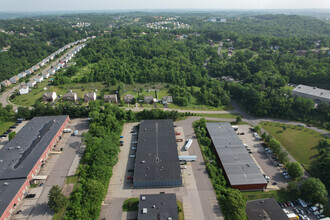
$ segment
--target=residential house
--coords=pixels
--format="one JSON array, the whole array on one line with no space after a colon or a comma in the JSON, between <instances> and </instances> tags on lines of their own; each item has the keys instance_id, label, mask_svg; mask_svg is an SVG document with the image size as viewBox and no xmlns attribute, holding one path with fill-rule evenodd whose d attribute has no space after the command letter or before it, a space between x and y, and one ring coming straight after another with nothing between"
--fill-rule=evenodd
<instances>
[{"instance_id":1,"label":"residential house","mask_svg":"<svg viewBox=\"0 0 330 220\"><path fill-rule=\"evenodd\" d=\"M56 100L57 96L56 92L48 92L44 93L42 98L43 98L44 101L52 102L52 101Z\"/></svg>"},{"instance_id":2,"label":"residential house","mask_svg":"<svg viewBox=\"0 0 330 220\"><path fill-rule=\"evenodd\" d=\"M52 68L56 71L60 70L61 66L57 65L56 66Z\"/></svg>"},{"instance_id":3,"label":"residential house","mask_svg":"<svg viewBox=\"0 0 330 220\"><path fill-rule=\"evenodd\" d=\"M38 64L34 66L31 68L35 71L39 70L40 68L40 66Z\"/></svg>"},{"instance_id":4,"label":"residential house","mask_svg":"<svg viewBox=\"0 0 330 220\"><path fill-rule=\"evenodd\" d=\"M50 60L53 60L55 58L55 54L51 54L50 56Z\"/></svg>"},{"instance_id":5,"label":"residential house","mask_svg":"<svg viewBox=\"0 0 330 220\"><path fill-rule=\"evenodd\" d=\"M73 92L70 90L70 91L62 96L62 100L67 101L75 101L73 102L77 101L77 93Z\"/></svg>"},{"instance_id":6,"label":"residential house","mask_svg":"<svg viewBox=\"0 0 330 220\"><path fill-rule=\"evenodd\" d=\"M150 104L153 103L153 96L144 96L144 103Z\"/></svg>"},{"instance_id":7,"label":"residential house","mask_svg":"<svg viewBox=\"0 0 330 220\"><path fill-rule=\"evenodd\" d=\"M43 81L45 79L41 76L38 76L34 78L37 83L39 83Z\"/></svg>"},{"instance_id":8,"label":"residential house","mask_svg":"<svg viewBox=\"0 0 330 220\"><path fill-rule=\"evenodd\" d=\"M51 75L55 74L55 70L54 69L50 69L49 68L48 73Z\"/></svg>"},{"instance_id":9,"label":"residential house","mask_svg":"<svg viewBox=\"0 0 330 220\"><path fill-rule=\"evenodd\" d=\"M90 92L92 93L86 93L84 97L84 100L85 102L94 101L96 100L96 93L94 92Z\"/></svg>"},{"instance_id":10,"label":"residential house","mask_svg":"<svg viewBox=\"0 0 330 220\"><path fill-rule=\"evenodd\" d=\"M45 63L43 59L42 61L37 64L41 67L45 65Z\"/></svg>"},{"instance_id":11,"label":"residential house","mask_svg":"<svg viewBox=\"0 0 330 220\"><path fill-rule=\"evenodd\" d=\"M65 64L64 62L59 62L58 65L59 66L62 68L66 65Z\"/></svg>"},{"instance_id":12,"label":"residential house","mask_svg":"<svg viewBox=\"0 0 330 220\"><path fill-rule=\"evenodd\" d=\"M31 80L31 81L27 83L27 85L29 88L33 88L36 84L36 81L35 80Z\"/></svg>"},{"instance_id":13,"label":"residential house","mask_svg":"<svg viewBox=\"0 0 330 220\"><path fill-rule=\"evenodd\" d=\"M164 96L162 99L163 104L170 103L174 102L173 101L173 100L172 96Z\"/></svg>"},{"instance_id":14,"label":"residential house","mask_svg":"<svg viewBox=\"0 0 330 220\"><path fill-rule=\"evenodd\" d=\"M10 78L10 82L13 84L16 84L19 80L20 78L18 76L14 76Z\"/></svg>"},{"instance_id":15,"label":"residential house","mask_svg":"<svg viewBox=\"0 0 330 220\"><path fill-rule=\"evenodd\" d=\"M44 71L42 74L42 77L45 79L49 78L50 74L49 73Z\"/></svg>"},{"instance_id":16,"label":"residential house","mask_svg":"<svg viewBox=\"0 0 330 220\"><path fill-rule=\"evenodd\" d=\"M132 102L134 98L135 97L131 94L128 94L124 96L124 99L125 103L132 103Z\"/></svg>"},{"instance_id":17,"label":"residential house","mask_svg":"<svg viewBox=\"0 0 330 220\"><path fill-rule=\"evenodd\" d=\"M108 95L104 95L104 101L107 102L112 102L117 103L118 101L117 94L112 94Z\"/></svg>"},{"instance_id":18,"label":"residential house","mask_svg":"<svg viewBox=\"0 0 330 220\"><path fill-rule=\"evenodd\" d=\"M1 86L2 84L5 88L6 87L11 85L11 82L8 80L5 80L1 82Z\"/></svg>"},{"instance_id":19,"label":"residential house","mask_svg":"<svg viewBox=\"0 0 330 220\"><path fill-rule=\"evenodd\" d=\"M29 75L33 73L35 71L31 68L25 71L28 75Z\"/></svg>"},{"instance_id":20,"label":"residential house","mask_svg":"<svg viewBox=\"0 0 330 220\"><path fill-rule=\"evenodd\" d=\"M22 72L17 75L19 78L23 78L28 74L26 72Z\"/></svg>"},{"instance_id":21,"label":"residential house","mask_svg":"<svg viewBox=\"0 0 330 220\"><path fill-rule=\"evenodd\" d=\"M29 93L29 87L28 86L24 86L20 88L19 91L20 95L27 94Z\"/></svg>"}]
</instances>

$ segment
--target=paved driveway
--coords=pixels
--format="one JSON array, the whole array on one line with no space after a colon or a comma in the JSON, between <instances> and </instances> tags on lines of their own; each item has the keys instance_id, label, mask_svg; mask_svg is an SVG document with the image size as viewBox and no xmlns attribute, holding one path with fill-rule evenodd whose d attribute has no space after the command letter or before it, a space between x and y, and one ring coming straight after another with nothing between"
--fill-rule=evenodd
<instances>
[{"instance_id":1,"label":"paved driveway","mask_svg":"<svg viewBox=\"0 0 330 220\"><path fill-rule=\"evenodd\" d=\"M79 136L73 136L69 133L64 134L61 140L47 159L47 163L45 167L41 169L38 175L48 175L48 179L44 182L44 186L35 188L30 188L29 191L31 193L35 193L36 197L32 199L24 199L17 209L18 210L22 210L22 213L18 215L13 215L11 219L21 219L42 220L47 219L51 220L53 216L53 212L49 208L47 204L48 200L48 193L53 185L58 185L63 186L67 176L70 172L70 169L76 169L77 165L74 163L76 156L80 157L82 155L80 149L82 147L81 143L81 134L88 131L88 124L87 119L75 119L71 121L68 127L74 130L79 130ZM63 148L63 150L60 154L60 148Z\"/></svg>"}]
</instances>

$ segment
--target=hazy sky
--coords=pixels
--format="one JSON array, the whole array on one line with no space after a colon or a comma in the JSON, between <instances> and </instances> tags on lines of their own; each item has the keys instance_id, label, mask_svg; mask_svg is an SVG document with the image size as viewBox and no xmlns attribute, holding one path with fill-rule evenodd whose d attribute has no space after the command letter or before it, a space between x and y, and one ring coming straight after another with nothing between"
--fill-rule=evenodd
<instances>
[{"instance_id":1,"label":"hazy sky","mask_svg":"<svg viewBox=\"0 0 330 220\"><path fill-rule=\"evenodd\" d=\"M330 0L0 0L0 11L47 11L78 10L101 10L138 9L136 10L143 9L297 9L314 8L321 9L330 8Z\"/></svg>"}]
</instances>

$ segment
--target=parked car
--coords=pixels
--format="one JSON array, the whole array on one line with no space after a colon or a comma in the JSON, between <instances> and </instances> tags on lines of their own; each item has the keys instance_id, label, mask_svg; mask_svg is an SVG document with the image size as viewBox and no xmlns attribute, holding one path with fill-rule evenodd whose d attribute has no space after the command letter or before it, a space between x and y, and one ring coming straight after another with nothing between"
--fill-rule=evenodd
<instances>
[{"instance_id":1,"label":"parked car","mask_svg":"<svg viewBox=\"0 0 330 220\"><path fill-rule=\"evenodd\" d=\"M7 131L3 133L6 135L10 133Z\"/></svg>"},{"instance_id":2,"label":"parked car","mask_svg":"<svg viewBox=\"0 0 330 220\"><path fill-rule=\"evenodd\" d=\"M128 172L134 172L134 169L128 169Z\"/></svg>"},{"instance_id":3,"label":"parked car","mask_svg":"<svg viewBox=\"0 0 330 220\"><path fill-rule=\"evenodd\" d=\"M137 144L137 141L132 141L132 144Z\"/></svg>"},{"instance_id":4,"label":"parked car","mask_svg":"<svg viewBox=\"0 0 330 220\"><path fill-rule=\"evenodd\" d=\"M17 126L12 126L9 128L15 129L16 127Z\"/></svg>"},{"instance_id":5,"label":"parked car","mask_svg":"<svg viewBox=\"0 0 330 220\"><path fill-rule=\"evenodd\" d=\"M2 134L4 135L0 135L1 138L4 138L8 136L7 134Z\"/></svg>"},{"instance_id":6,"label":"parked car","mask_svg":"<svg viewBox=\"0 0 330 220\"><path fill-rule=\"evenodd\" d=\"M136 150L136 147L132 147L132 150Z\"/></svg>"},{"instance_id":7,"label":"parked car","mask_svg":"<svg viewBox=\"0 0 330 220\"><path fill-rule=\"evenodd\" d=\"M18 210L15 214L19 214L22 213L22 210Z\"/></svg>"},{"instance_id":8,"label":"parked car","mask_svg":"<svg viewBox=\"0 0 330 220\"><path fill-rule=\"evenodd\" d=\"M44 185L44 183L40 183L39 185L40 187Z\"/></svg>"},{"instance_id":9,"label":"parked car","mask_svg":"<svg viewBox=\"0 0 330 220\"><path fill-rule=\"evenodd\" d=\"M135 132L131 135L136 136L137 134L137 132Z\"/></svg>"},{"instance_id":10,"label":"parked car","mask_svg":"<svg viewBox=\"0 0 330 220\"><path fill-rule=\"evenodd\" d=\"M23 122L21 121L16 121L16 123L20 124L21 123Z\"/></svg>"},{"instance_id":11,"label":"parked car","mask_svg":"<svg viewBox=\"0 0 330 220\"><path fill-rule=\"evenodd\" d=\"M284 207L282 203L280 202L277 203L281 206L282 209Z\"/></svg>"},{"instance_id":12,"label":"parked car","mask_svg":"<svg viewBox=\"0 0 330 220\"><path fill-rule=\"evenodd\" d=\"M277 163L278 168L279 167L283 167L283 164L279 163Z\"/></svg>"},{"instance_id":13,"label":"parked car","mask_svg":"<svg viewBox=\"0 0 330 220\"><path fill-rule=\"evenodd\" d=\"M24 197L27 198L33 198L37 195L35 194L28 194Z\"/></svg>"},{"instance_id":14,"label":"parked car","mask_svg":"<svg viewBox=\"0 0 330 220\"><path fill-rule=\"evenodd\" d=\"M125 136L120 136L120 138L123 138Z\"/></svg>"},{"instance_id":15,"label":"parked car","mask_svg":"<svg viewBox=\"0 0 330 220\"><path fill-rule=\"evenodd\" d=\"M273 186L277 185L277 182L273 182L272 185L275 185Z\"/></svg>"},{"instance_id":16,"label":"parked car","mask_svg":"<svg viewBox=\"0 0 330 220\"><path fill-rule=\"evenodd\" d=\"M136 155L132 154L128 157L133 158L135 158L135 156Z\"/></svg>"},{"instance_id":17,"label":"parked car","mask_svg":"<svg viewBox=\"0 0 330 220\"><path fill-rule=\"evenodd\" d=\"M303 124L298 124L299 127L305 127L305 125Z\"/></svg>"},{"instance_id":18,"label":"parked car","mask_svg":"<svg viewBox=\"0 0 330 220\"><path fill-rule=\"evenodd\" d=\"M125 143L123 142L125 141L120 141L121 144Z\"/></svg>"},{"instance_id":19,"label":"parked car","mask_svg":"<svg viewBox=\"0 0 330 220\"><path fill-rule=\"evenodd\" d=\"M131 176L127 176L127 179L133 179L133 177Z\"/></svg>"},{"instance_id":20,"label":"parked car","mask_svg":"<svg viewBox=\"0 0 330 220\"><path fill-rule=\"evenodd\" d=\"M244 135L246 133L243 132L241 133L240 134L240 135Z\"/></svg>"}]
</instances>

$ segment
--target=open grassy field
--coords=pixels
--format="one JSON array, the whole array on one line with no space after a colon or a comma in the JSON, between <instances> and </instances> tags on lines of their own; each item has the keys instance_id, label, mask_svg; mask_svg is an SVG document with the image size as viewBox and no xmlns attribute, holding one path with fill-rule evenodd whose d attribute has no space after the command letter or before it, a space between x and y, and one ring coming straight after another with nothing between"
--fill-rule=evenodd
<instances>
[{"instance_id":1,"label":"open grassy field","mask_svg":"<svg viewBox=\"0 0 330 220\"><path fill-rule=\"evenodd\" d=\"M260 123L264 129L276 139L280 141L284 148L288 150L291 155L299 162L304 165L306 169L308 169L312 161L318 153L316 147L321 139L325 139L323 135L319 133L308 128L291 125L284 125L288 128L284 131L283 128L284 124L279 123L265 122Z\"/></svg>"},{"instance_id":2,"label":"open grassy field","mask_svg":"<svg viewBox=\"0 0 330 220\"><path fill-rule=\"evenodd\" d=\"M99 95L104 88L104 94L115 94L117 89L118 89L118 85L106 85L102 82L80 83L70 83L63 85L56 86L52 85L47 80L38 84L37 83L38 87L31 90L29 94L23 95L18 95L10 101L16 105L27 106L32 106L37 99L41 99L44 92L56 92L58 96L62 95L66 93L70 90L77 93L77 97L83 98L86 93L94 91ZM165 83L146 83L144 84L138 83L134 84L126 84L124 87L124 91L123 96L127 94L133 94L137 99L139 94L143 96L152 96L156 99L156 93L157 93L157 98L160 99L165 96L171 95L169 91L168 85ZM172 103L168 104L169 109L199 110L231 110L234 108L231 106L227 106L215 107L204 105L199 104L196 97L192 96L191 103L187 106L179 106ZM195 86L194 89L196 92L201 89ZM159 104L158 108L163 108L163 104ZM151 107L151 105L147 105L143 104L144 107ZM228 118L232 116L227 116L223 115L223 117ZM60 101L55 104L64 103ZM44 90L45 87L48 90ZM160 90L157 92L155 90Z\"/></svg>"}]
</instances>

